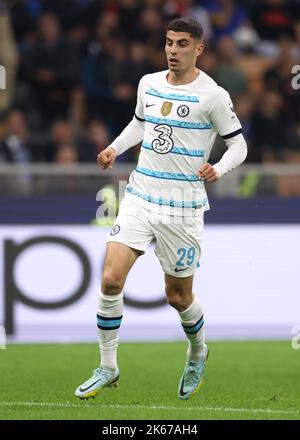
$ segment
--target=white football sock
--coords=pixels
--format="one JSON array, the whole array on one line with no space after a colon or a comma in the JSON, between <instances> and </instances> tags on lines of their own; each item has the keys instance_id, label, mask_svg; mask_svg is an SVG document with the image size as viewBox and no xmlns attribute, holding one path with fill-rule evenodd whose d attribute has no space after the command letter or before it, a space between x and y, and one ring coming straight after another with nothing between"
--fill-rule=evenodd
<instances>
[{"instance_id":1,"label":"white football sock","mask_svg":"<svg viewBox=\"0 0 300 440\"><path fill-rule=\"evenodd\" d=\"M100 291L97 318L97 324L99 331L99 345L101 357L101 366L105 366L113 369L117 368L117 350L119 337L118 334L122 319L123 307L123 292L116 295L106 295L101 292Z\"/></svg>"},{"instance_id":2,"label":"white football sock","mask_svg":"<svg viewBox=\"0 0 300 440\"><path fill-rule=\"evenodd\" d=\"M204 318L203 311L197 296L194 294L193 300L190 306L184 311L179 313L182 325L188 339L187 361L197 362L198 361L206 356L205 334L204 327Z\"/></svg>"}]
</instances>

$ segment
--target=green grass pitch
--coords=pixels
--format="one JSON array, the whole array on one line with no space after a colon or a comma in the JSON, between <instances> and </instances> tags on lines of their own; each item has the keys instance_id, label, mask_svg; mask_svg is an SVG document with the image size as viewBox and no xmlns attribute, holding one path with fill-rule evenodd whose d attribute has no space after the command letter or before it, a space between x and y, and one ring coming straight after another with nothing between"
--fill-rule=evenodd
<instances>
[{"instance_id":1,"label":"green grass pitch","mask_svg":"<svg viewBox=\"0 0 300 440\"><path fill-rule=\"evenodd\" d=\"M28 420L48 419L139 420L190 420L223 419L300 419L300 383L299 378L300 350L293 350L289 341L262 341L258 342L209 342L210 355L207 365L204 384L196 395L189 401L182 401L177 398L177 388L184 364L186 348L185 342L156 343L120 343L119 350L120 381L118 388L102 390L94 400L82 401L74 397L73 393L77 386L91 375L91 370L98 366L98 344L62 344L8 345L7 350L0 350L0 419L15 419Z\"/></svg>"}]
</instances>

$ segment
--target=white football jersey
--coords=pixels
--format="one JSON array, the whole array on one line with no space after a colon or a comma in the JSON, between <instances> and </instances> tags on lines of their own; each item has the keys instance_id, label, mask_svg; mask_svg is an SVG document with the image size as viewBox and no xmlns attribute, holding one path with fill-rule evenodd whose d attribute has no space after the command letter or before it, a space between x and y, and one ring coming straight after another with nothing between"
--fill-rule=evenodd
<instances>
[{"instance_id":1,"label":"white football jersey","mask_svg":"<svg viewBox=\"0 0 300 440\"><path fill-rule=\"evenodd\" d=\"M135 116L139 121L144 121L145 127L141 150L136 168L131 174L126 189L125 198L129 198L151 210L165 214L176 215L197 215L210 208L203 180L198 177L199 169L208 159L217 134L226 139L241 133L241 125L233 109L232 101L227 91L217 85L215 81L202 71L195 80L190 83L182 85L172 85L167 82L168 70L146 75L139 82Z\"/></svg>"}]
</instances>

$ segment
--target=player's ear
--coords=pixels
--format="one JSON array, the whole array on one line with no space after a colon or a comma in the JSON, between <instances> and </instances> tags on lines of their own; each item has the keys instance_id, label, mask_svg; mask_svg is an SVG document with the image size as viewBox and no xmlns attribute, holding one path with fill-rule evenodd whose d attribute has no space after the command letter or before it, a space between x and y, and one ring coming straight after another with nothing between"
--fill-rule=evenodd
<instances>
[{"instance_id":1,"label":"player's ear","mask_svg":"<svg viewBox=\"0 0 300 440\"><path fill-rule=\"evenodd\" d=\"M202 54L204 50L204 46L203 42L198 42L197 45L197 56L201 55Z\"/></svg>"}]
</instances>

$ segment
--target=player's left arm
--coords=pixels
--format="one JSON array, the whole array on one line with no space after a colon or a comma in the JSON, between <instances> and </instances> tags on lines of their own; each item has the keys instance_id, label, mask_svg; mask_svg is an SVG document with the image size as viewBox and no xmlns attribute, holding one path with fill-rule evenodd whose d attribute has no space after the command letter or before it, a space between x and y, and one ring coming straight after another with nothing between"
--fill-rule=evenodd
<instances>
[{"instance_id":1,"label":"player's left arm","mask_svg":"<svg viewBox=\"0 0 300 440\"><path fill-rule=\"evenodd\" d=\"M137 145L143 139L145 128L145 122L143 110L144 86L144 77L142 77L140 81L138 86L136 107L134 117L124 129L121 133L109 146L109 148L114 149L117 155L120 155L126 151L133 146Z\"/></svg>"},{"instance_id":2,"label":"player's left arm","mask_svg":"<svg viewBox=\"0 0 300 440\"><path fill-rule=\"evenodd\" d=\"M217 180L224 175L228 173L233 169L240 165L246 158L247 154L247 145L242 133L242 128L240 122L233 109L233 105L229 95L229 93L219 86L217 95L211 110L210 117L215 128L224 140L228 149L221 158L220 161L213 165L206 163L201 166L199 170L199 176L207 182L212 182Z\"/></svg>"}]
</instances>

